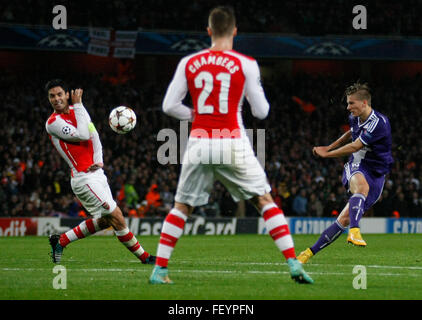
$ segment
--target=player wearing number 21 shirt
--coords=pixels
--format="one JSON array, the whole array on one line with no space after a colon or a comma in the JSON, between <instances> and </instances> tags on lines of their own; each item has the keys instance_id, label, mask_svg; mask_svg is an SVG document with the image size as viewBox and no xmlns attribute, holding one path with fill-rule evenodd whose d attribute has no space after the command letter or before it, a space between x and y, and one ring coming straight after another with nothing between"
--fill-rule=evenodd
<instances>
[{"instance_id":1,"label":"player wearing number 21 shirt","mask_svg":"<svg viewBox=\"0 0 422 320\"><path fill-rule=\"evenodd\" d=\"M183 58L178 65L174 76L168 88L163 103L163 109L165 113L178 119L192 121L192 127L183 161L175 198L175 204L166 217L162 229L157 252L156 265L150 277L150 283L155 284L172 283L168 275L168 263L177 241L182 234L186 220L196 206L206 205L215 180L220 181L227 189L235 201L250 200L264 218L267 228L277 247L283 254L290 268L290 275L296 281L302 283L312 283L313 281L296 258L294 246L284 214L277 206L269 193L271 189L264 171L257 159L246 135L241 116L243 100L245 96L251 106L252 115L263 120L269 112L269 106L260 82L260 72L257 62L252 58L239 53L233 50L233 38L237 32L233 10L228 7L217 7L212 10L209 16L207 29L212 43L211 48L203 50ZM189 90L193 103L193 110L182 102Z\"/></svg>"}]
</instances>

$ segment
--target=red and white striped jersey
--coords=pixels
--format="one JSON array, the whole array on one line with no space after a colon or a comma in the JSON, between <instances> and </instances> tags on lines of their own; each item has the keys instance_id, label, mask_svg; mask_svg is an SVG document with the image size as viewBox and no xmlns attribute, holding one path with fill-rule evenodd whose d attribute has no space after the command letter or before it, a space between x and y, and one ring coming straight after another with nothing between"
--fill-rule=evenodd
<instances>
[{"instance_id":1,"label":"red and white striped jersey","mask_svg":"<svg viewBox=\"0 0 422 320\"><path fill-rule=\"evenodd\" d=\"M228 129L232 133L231 137L240 137L235 132L239 133L244 130L241 114L244 95L250 103L252 114L261 120L267 116L269 108L260 80L260 72L256 60L232 50L216 51L206 49L183 58L179 63L174 76L168 88L163 103L164 112L181 120L193 120L192 126L191 137L199 137L220 138L220 136L213 136L213 132L221 132ZM194 107L193 111L182 103L189 90Z\"/></svg>"},{"instance_id":2,"label":"red and white striped jersey","mask_svg":"<svg viewBox=\"0 0 422 320\"><path fill-rule=\"evenodd\" d=\"M69 107L69 114L59 114L55 112L50 116L46 123L46 129L52 143L59 153L68 164L71 169L71 173L72 177L78 174L83 174L89 167L95 163L102 163L103 159L102 146L99 137L99 135L91 121L91 119L83 104L79 103Z\"/></svg>"}]
</instances>

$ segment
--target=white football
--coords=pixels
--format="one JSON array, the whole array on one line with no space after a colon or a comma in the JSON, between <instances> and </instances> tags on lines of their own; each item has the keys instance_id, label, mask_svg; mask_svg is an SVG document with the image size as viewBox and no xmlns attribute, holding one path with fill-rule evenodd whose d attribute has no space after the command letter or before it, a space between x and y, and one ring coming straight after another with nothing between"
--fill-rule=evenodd
<instances>
[{"instance_id":1,"label":"white football","mask_svg":"<svg viewBox=\"0 0 422 320\"><path fill-rule=\"evenodd\" d=\"M118 106L111 111L109 117L109 124L112 130L119 134L125 134L132 130L135 126L137 120L136 115L132 109L128 107L124 106Z\"/></svg>"}]
</instances>

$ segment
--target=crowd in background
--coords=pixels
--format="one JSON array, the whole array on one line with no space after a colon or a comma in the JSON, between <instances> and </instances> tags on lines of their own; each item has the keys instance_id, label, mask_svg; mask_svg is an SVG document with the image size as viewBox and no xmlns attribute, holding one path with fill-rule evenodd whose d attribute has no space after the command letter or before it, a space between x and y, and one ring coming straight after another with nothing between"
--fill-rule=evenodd
<instances>
[{"instance_id":1,"label":"crowd in background","mask_svg":"<svg viewBox=\"0 0 422 320\"><path fill-rule=\"evenodd\" d=\"M80 26L85 27L113 27L117 29L146 30L156 29L199 31L203 32L205 28L204 22L211 8L222 3L233 6L236 13L239 30L243 32L266 33L294 33L304 35L346 34L355 34L419 36L422 34L422 22L417 9L422 7L422 0L412 0L396 1L392 0L372 1L340 0L336 1L324 0L317 1L293 0L270 0L262 1L254 0L242 1L228 0L224 1L214 0L141 0L115 0L107 1L93 0L85 1L79 0L47 1L21 0L0 3L0 22L9 23L18 23L42 25L51 25L54 16L52 8L58 4L66 6L68 27ZM367 10L367 30L355 30L352 25L352 21L356 14L351 11L357 5L364 5Z\"/></svg>"},{"instance_id":2,"label":"crowd in background","mask_svg":"<svg viewBox=\"0 0 422 320\"><path fill-rule=\"evenodd\" d=\"M244 105L244 121L246 128L265 128L266 150L265 168L272 188L272 196L288 216L332 217L339 213L349 197L341 183L342 168L346 158L330 159L317 159L311 154L314 145L328 145L342 134L347 126L348 113L342 95L346 87L356 78L335 78L325 75L298 75L292 78L263 79L264 88L271 107L269 117L263 121L252 118L247 101ZM178 133L180 122L161 113L161 104L169 79L158 83L142 84L135 79L121 85L114 85L103 81L100 76L67 74L66 78L73 88L79 86L84 89L83 100L99 133L103 145L104 169L114 196L126 216L152 217L164 216L173 205L180 165L174 164L161 165L157 160L157 151L164 142L157 140L157 133L164 128L172 128ZM3 99L0 115L0 216L84 216L85 212L71 191L69 169L65 162L54 149L45 130L45 121L53 111L42 88L51 75L39 72L34 74L0 73L0 91ZM386 181L384 191L379 201L367 215L388 217L395 216L422 217L422 142L421 138L422 116L421 76L398 80L386 79L372 79L370 85L373 89L373 107L389 117L392 125L394 166ZM253 207L247 203L243 207L234 202L225 188L217 181L208 204L196 209L195 214L220 217L241 216L259 216ZM134 130L126 135L118 135L109 128L108 115L112 108L119 105L130 105L137 114L138 122ZM312 104L314 108L303 108L291 97L297 97Z\"/></svg>"}]
</instances>

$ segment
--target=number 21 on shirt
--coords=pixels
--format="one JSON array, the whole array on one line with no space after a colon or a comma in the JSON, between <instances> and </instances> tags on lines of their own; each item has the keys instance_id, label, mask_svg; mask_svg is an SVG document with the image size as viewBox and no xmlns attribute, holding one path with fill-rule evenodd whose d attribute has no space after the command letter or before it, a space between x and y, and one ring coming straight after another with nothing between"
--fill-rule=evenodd
<instances>
[{"instance_id":1,"label":"number 21 on shirt","mask_svg":"<svg viewBox=\"0 0 422 320\"><path fill-rule=\"evenodd\" d=\"M214 106L210 105L205 105L206 100L214 89L214 81L213 76L210 72L202 71L196 76L194 80L195 88L202 89L198 97L197 106L197 110L199 114L212 114L214 111ZM228 114L228 98L231 78L231 74L222 72L217 74L216 80L221 82L220 90L219 95L219 104L218 109L221 114Z\"/></svg>"}]
</instances>

